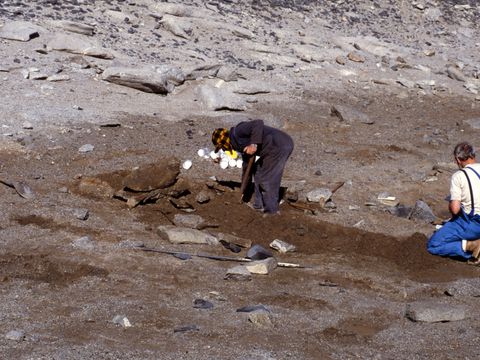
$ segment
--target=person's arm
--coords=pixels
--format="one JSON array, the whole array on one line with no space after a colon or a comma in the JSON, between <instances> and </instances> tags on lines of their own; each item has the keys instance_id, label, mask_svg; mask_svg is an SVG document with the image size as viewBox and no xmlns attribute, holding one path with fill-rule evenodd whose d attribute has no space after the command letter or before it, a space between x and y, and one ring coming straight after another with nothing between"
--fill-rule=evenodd
<instances>
[{"instance_id":1,"label":"person's arm","mask_svg":"<svg viewBox=\"0 0 480 360\"><path fill-rule=\"evenodd\" d=\"M461 179L466 176L461 172L456 172L452 177L450 187L450 199L449 203L448 208L450 212L453 216L458 215L461 209L462 189L462 183Z\"/></svg>"},{"instance_id":2,"label":"person's arm","mask_svg":"<svg viewBox=\"0 0 480 360\"><path fill-rule=\"evenodd\" d=\"M456 214L457 216L461 209L461 201L457 200L451 200L449 203L449 210L451 214L455 216Z\"/></svg>"},{"instance_id":3,"label":"person's arm","mask_svg":"<svg viewBox=\"0 0 480 360\"><path fill-rule=\"evenodd\" d=\"M253 155L257 150L258 145L262 144L264 124L263 120L254 120L246 122L239 123L236 127L236 135L242 138L249 138L249 144L243 148L243 152L249 155Z\"/></svg>"}]
</instances>

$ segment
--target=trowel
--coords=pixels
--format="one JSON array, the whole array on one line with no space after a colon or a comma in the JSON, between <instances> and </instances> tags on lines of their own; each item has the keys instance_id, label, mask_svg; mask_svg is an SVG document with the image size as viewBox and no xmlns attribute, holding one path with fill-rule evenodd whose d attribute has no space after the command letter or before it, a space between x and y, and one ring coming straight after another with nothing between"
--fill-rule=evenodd
<instances>
[{"instance_id":1,"label":"trowel","mask_svg":"<svg viewBox=\"0 0 480 360\"><path fill-rule=\"evenodd\" d=\"M32 199L36 196L35 195L34 191L30 188L30 186L25 183L21 181L8 181L5 179L0 178L0 183L15 189L16 192L22 197L28 199Z\"/></svg>"}]
</instances>

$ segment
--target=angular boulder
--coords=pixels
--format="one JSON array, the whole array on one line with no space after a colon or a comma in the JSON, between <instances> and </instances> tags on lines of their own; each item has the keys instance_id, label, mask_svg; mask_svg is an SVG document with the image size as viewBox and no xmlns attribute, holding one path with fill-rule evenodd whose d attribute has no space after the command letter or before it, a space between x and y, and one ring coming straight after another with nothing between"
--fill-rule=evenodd
<instances>
[{"instance_id":1,"label":"angular boulder","mask_svg":"<svg viewBox=\"0 0 480 360\"><path fill-rule=\"evenodd\" d=\"M45 31L42 27L23 21L12 21L4 24L3 27L0 27L0 38L11 40L21 41L26 42L34 38L39 37L40 32Z\"/></svg>"},{"instance_id":2,"label":"angular boulder","mask_svg":"<svg viewBox=\"0 0 480 360\"><path fill-rule=\"evenodd\" d=\"M120 85L130 87L145 92L150 93L167 94L173 91L175 87L181 84L185 81L185 74L179 69L174 67L166 66L155 68L150 67L134 68L117 66L108 68L103 72L102 79L106 81Z\"/></svg>"},{"instance_id":3,"label":"angular boulder","mask_svg":"<svg viewBox=\"0 0 480 360\"><path fill-rule=\"evenodd\" d=\"M54 50L67 52L105 59L112 59L114 58L113 54L102 48L100 44L91 39L87 38L86 36L80 35L61 34L59 33L54 36L47 44L47 50L50 51Z\"/></svg>"},{"instance_id":4,"label":"angular boulder","mask_svg":"<svg viewBox=\"0 0 480 360\"><path fill-rule=\"evenodd\" d=\"M161 238L170 242L174 244L199 244L214 245L218 245L219 243L218 239L211 235L198 230L170 225L162 225L157 228L157 233Z\"/></svg>"},{"instance_id":5,"label":"angular boulder","mask_svg":"<svg viewBox=\"0 0 480 360\"><path fill-rule=\"evenodd\" d=\"M134 170L123 179L123 183L124 189L140 192L145 192L169 187L176 183L180 170L180 164L178 160L174 158L167 158L159 161L159 162L142 166Z\"/></svg>"}]
</instances>

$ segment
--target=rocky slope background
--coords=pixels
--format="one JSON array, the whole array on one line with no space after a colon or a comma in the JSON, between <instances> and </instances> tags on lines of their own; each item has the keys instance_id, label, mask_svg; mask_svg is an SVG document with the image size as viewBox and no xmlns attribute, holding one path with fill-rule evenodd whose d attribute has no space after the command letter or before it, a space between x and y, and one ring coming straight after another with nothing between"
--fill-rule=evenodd
<instances>
[{"instance_id":1,"label":"rocky slope background","mask_svg":"<svg viewBox=\"0 0 480 360\"><path fill-rule=\"evenodd\" d=\"M1 112L0 165L2 201L0 215L0 292L1 300L0 349L6 358L197 359L475 358L478 335L478 269L457 261L427 255L424 244L439 222L448 217L445 199L452 170L451 152L454 144L465 139L476 144L480 123L480 6L475 0L417 1L148 1L39 0L34 2L5 0L0 3L0 107ZM294 138L295 147L282 183L285 193L280 216L267 219L239 202L239 168L221 169L218 164L197 154L198 149L211 150L210 131L251 118L263 118L267 124L284 129ZM185 253L243 257L252 245L268 246L275 239L286 241L297 249L251 267L203 258L143 252L139 246ZM20 197L22 181L28 184L35 196ZM279 261L306 265L300 269L277 267ZM190 169L181 167L187 159L193 163Z\"/></svg>"}]
</instances>

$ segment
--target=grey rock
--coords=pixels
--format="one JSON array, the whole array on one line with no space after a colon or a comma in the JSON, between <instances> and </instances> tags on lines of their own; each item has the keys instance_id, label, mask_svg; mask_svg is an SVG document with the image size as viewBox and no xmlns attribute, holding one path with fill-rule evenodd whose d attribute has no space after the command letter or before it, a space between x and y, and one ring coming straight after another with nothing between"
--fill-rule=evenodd
<instances>
[{"instance_id":1,"label":"grey rock","mask_svg":"<svg viewBox=\"0 0 480 360\"><path fill-rule=\"evenodd\" d=\"M250 281L252 277L250 273L244 266L240 265L239 265L232 268L228 269L226 274L224 278L225 280L242 281Z\"/></svg>"},{"instance_id":2,"label":"grey rock","mask_svg":"<svg viewBox=\"0 0 480 360\"><path fill-rule=\"evenodd\" d=\"M311 202L323 203L323 204L327 202L331 197L333 195L331 191L331 190L324 188L318 188L308 192L306 195L307 200Z\"/></svg>"},{"instance_id":3,"label":"grey rock","mask_svg":"<svg viewBox=\"0 0 480 360\"><path fill-rule=\"evenodd\" d=\"M216 77L223 80L227 82L236 81L241 78L244 78L242 74L240 74L237 70L227 66L222 66L219 70L216 75Z\"/></svg>"},{"instance_id":4,"label":"grey rock","mask_svg":"<svg viewBox=\"0 0 480 360\"><path fill-rule=\"evenodd\" d=\"M421 200L417 200L416 203L409 216L409 219L422 221L427 223L431 223L435 221L437 218L433 213L433 212L429 206L425 202Z\"/></svg>"},{"instance_id":5,"label":"grey rock","mask_svg":"<svg viewBox=\"0 0 480 360\"><path fill-rule=\"evenodd\" d=\"M249 313L248 317L248 321L255 325L259 327L266 328L271 328L274 326L273 325L270 314L267 312L261 311L257 311L255 312Z\"/></svg>"},{"instance_id":6,"label":"grey rock","mask_svg":"<svg viewBox=\"0 0 480 360\"><path fill-rule=\"evenodd\" d=\"M473 297L477 298L480 297L480 278L471 278L469 279L461 279L448 284L445 291L445 295L463 298L464 297Z\"/></svg>"},{"instance_id":7,"label":"grey rock","mask_svg":"<svg viewBox=\"0 0 480 360\"><path fill-rule=\"evenodd\" d=\"M257 82L248 81L244 80L239 80L232 85L232 89L233 93L240 94L252 95L261 94L265 94L269 93L274 92L274 89L264 84L260 84Z\"/></svg>"},{"instance_id":8,"label":"grey rock","mask_svg":"<svg viewBox=\"0 0 480 360\"><path fill-rule=\"evenodd\" d=\"M270 243L270 247L280 252L281 253L294 252L296 251L296 247L293 245L279 239L275 239Z\"/></svg>"},{"instance_id":9,"label":"grey rock","mask_svg":"<svg viewBox=\"0 0 480 360\"><path fill-rule=\"evenodd\" d=\"M205 78L216 77L219 71L222 66L221 64L206 64L204 65L198 65L188 68L184 69L185 75L185 80L195 80L201 78Z\"/></svg>"},{"instance_id":10,"label":"grey rock","mask_svg":"<svg viewBox=\"0 0 480 360\"><path fill-rule=\"evenodd\" d=\"M198 229L205 221L202 217L198 215L188 214L175 214L173 221L174 225L181 227L185 227L193 229Z\"/></svg>"},{"instance_id":11,"label":"grey rock","mask_svg":"<svg viewBox=\"0 0 480 360\"><path fill-rule=\"evenodd\" d=\"M350 61L362 63L365 62L365 57L356 52L350 52L347 56L347 57Z\"/></svg>"},{"instance_id":12,"label":"grey rock","mask_svg":"<svg viewBox=\"0 0 480 360\"><path fill-rule=\"evenodd\" d=\"M157 228L157 234L162 238L174 244L197 244L218 245L219 243L218 239L211 235L195 229L186 228L182 227L177 227L173 225L162 225Z\"/></svg>"},{"instance_id":13,"label":"grey rock","mask_svg":"<svg viewBox=\"0 0 480 360\"><path fill-rule=\"evenodd\" d=\"M366 124L374 124L374 120L370 119L370 117L362 112L342 105L333 105L330 110L330 114L339 118L340 121L344 121L348 123L360 122Z\"/></svg>"},{"instance_id":14,"label":"grey rock","mask_svg":"<svg viewBox=\"0 0 480 360\"><path fill-rule=\"evenodd\" d=\"M185 81L185 76L181 70L177 68L168 66L157 67L159 68L145 67L141 68L113 67L107 68L102 75L102 79L116 84L133 88L144 92L151 93L166 94L172 92L176 86L181 84Z\"/></svg>"},{"instance_id":15,"label":"grey rock","mask_svg":"<svg viewBox=\"0 0 480 360\"><path fill-rule=\"evenodd\" d=\"M87 220L89 216L89 211L88 209L80 208L76 208L78 209L74 209L73 212L74 217L78 219L84 221L82 220Z\"/></svg>"},{"instance_id":16,"label":"grey rock","mask_svg":"<svg viewBox=\"0 0 480 360\"><path fill-rule=\"evenodd\" d=\"M85 144L81 146L78 151L81 153L85 153L90 152L94 150L94 146L91 144Z\"/></svg>"},{"instance_id":17,"label":"grey rock","mask_svg":"<svg viewBox=\"0 0 480 360\"><path fill-rule=\"evenodd\" d=\"M5 339L19 342L24 340L25 338L25 334L23 331L15 330L11 330L5 335Z\"/></svg>"},{"instance_id":18,"label":"grey rock","mask_svg":"<svg viewBox=\"0 0 480 360\"><path fill-rule=\"evenodd\" d=\"M466 82L464 85L464 86L467 90L473 94L479 94L480 90L480 84L476 84L472 82Z\"/></svg>"},{"instance_id":19,"label":"grey rock","mask_svg":"<svg viewBox=\"0 0 480 360\"><path fill-rule=\"evenodd\" d=\"M164 28L176 36L186 39L189 39L192 34L193 30L192 28L192 24L188 21L179 17L171 15L164 15L160 23L161 23Z\"/></svg>"},{"instance_id":20,"label":"grey rock","mask_svg":"<svg viewBox=\"0 0 480 360\"><path fill-rule=\"evenodd\" d=\"M217 233L216 236L220 241L222 241L237 245L244 248L250 248L252 244L251 240L239 237L231 234L223 233Z\"/></svg>"},{"instance_id":21,"label":"grey rock","mask_svg":"<svg viewBox=\"0 0 480 360\"><path fill-rule=\"evenodd\" d=\"M208 203L211 199L210 194L211 193L205 190L202 190L196 195L195 200L200 204Z\"/></svg>"},{"instance_id":22,"label":"grey rock","mask_svg":"<svg viewBox=\"0 0 480 360\"><path fill-rule=\"evenodd\" d=\"M228 110L243 111L247 109L246 102L243 98L235 94L228 90L211 86L205 85L197 87L196 92L202 104L203 104L210 110L218 111L219 110Z\"/></svg>"},{"instance_id":23,"label":"grey rock","mask_svg":"<svg viewBox=\"0 0 480 360\"><path fill-rule=\"evenodd\" d=\"M439 8L435 7L429 7L424 11L423 15L426 20L434 22L440 20L440 17L444 15L443 14L441 10Z\"/></svg>"},{"instance_id":24,"label":"grey rock","mask_svg":"<svg viewBox=\"0 0 480 360\"><path fill-rule=\"evenodd\" d=\"M69 75L63 74L57 74L49 76L48 76L46 80L52 82L69 81L70 79Z\"/></svg>"},{"instance_id":25,"label":"grey rock","mask_svg":"<svg viewBox=\"0 0 480 360\"><path fill-rule=\"evenodd\" d=\"M448 66L447 69L447 74L450 78L459 81L464 82L466 81L466 77L465 76L460 69L454 66Z\"/></svg>"},{"instance_id":26,"label":"grey rock","mask_svg":"<svg viewBox=\"0 0 480 360\"><path fill-rule=\"evenodd\" d=\"M472 119L464 120L464 123L468 124L472 129L479 130L480 128L480 118L474 118Z\"/></svg>"},{"instance_id":27,"label":"grey rock","mask_svg":"<svg viewBox=\"0 0 480 360\"><path fill-rule=\"evenodd\" d=\"M254 260L260 260L272 257L274 255L267 249L266 249L260 245L257 244L253 246L247 251L246 258Z\"/></svg>"},{"instance_id":28,"label":"grey rock","mask_svg":"<svg viewBox=\"0 0 480 360\"><path fill-rule=\"evenodd\" d=\"M61 28L67 31L76 33L89 36L93 36L95 28L94 27L89 25L71 21L65 20L59 20L61 21L56 21L52 22L53 25Z\"/></svg>"},{"instance_id":29,"label":"grey rock","mask_svg":"<svg viewBox=\"0 0 480 360\"><path fill-rule=\"evenodd\" d=\"M103 48L98 43L91 39L82 35L78 35L62 34L58 33L47 43L47 50L50 51L54 50L61 51L95 57L105 59L113 59L114 55Z\"/></svg>"},{"instance_id":30,"label":"grey rock","mask_svg":"<svg viewBox=\"0 0 480 360\"><path fill-rule=\"evenodd\" d=\"M120 325L125 328L131 327L132 325L129 320L125 315L116 315L112 320L113 323L119 325Z\"/></svg>"},{"instance_id":31,"label":"grey rock","mask_svg":"<svg viewBox=\"0 0 480 360\"><path fill-rule=\"evenodd\" d=\"M34 80L46 80L48 77L48 75L44 73L38 72L30 72L29 77L29 79Z\"/></svg>"},{"instance_id":32,"label":"grey rock","mask_svg":"<svg viewBox=\"0 0 480 360\"><path fill-rule=\"evenodd\" d=\"M398 83L407 88L411 88L410 89L415 87L415 82L401 77L397 79L397 83Z\"/></svg>"},{"instance_id":33,"label":"grey rock","mask_svg":"<svg viewBox=\"0 0 480 360\"><path fill-rule=\"evenodd\" d=\"M243 307L236 310L236 312L244 312L248 313L258 311L271 312L271 310L269 308L262 304L259 304L255 305L248 305Z\"/></svg>"},{"instance_id":34,"label":"grey rock","mask_svg":"<svg viewBox=\"0 0 480 360\"><path fill-rule=\"evenodd\" d=\"M430 322L428 323L440 322L459 321L466 318L466 309L462 306L450 304L443 304L432 301L426 301L422 302L418 302L407 304L406 313L406 317L415 322Z\"/></svg>"},{"instance_id":35,"label":"grey rock","mask_svg":"<svg viewBox=\"0 0 480 360\"><path fill-rule=\"evenodd\" d=\"M27 121L26 121L22 124L22 128L24 129L28 129L29 130L33 129L33 126L31 122Z\"/></svg>"},{"instance_id":36,"label":"grey rock","mask_svg":"<svg viewBox=\"0 0 480 360\"><path fill-rule=\"evenodd\" d=\"M193 305L194 308L199 309L213 309L214 305L210 301L203 299L195 299Z\"/></svg>"},{"instance_id":37,"label":"grey rock","mask_svg":"<svg viewBox=\"0 0 480 360\"><path fill-rule=\"evenodd\" d=\"M131 248L140 248L145 246L145 244L143 241L139 240L132 240L128 239L120 242L117 246L120 248L128 249Z\"/></svg>"},{"instance_id":38,"label":"grey rock","mask_svg":"<svg viewBox=\"0 0 480 360\"><path fill-rule=\"evenodd\" d=\"M72 245L77 248L79 248L85 250L93 250L95 247L95 243L89 236L86 236L79 238L74 241L73 241Z\"/></svg>"},{"instance_id":39,"label":"grey rock","mask_svg":"<svg viewBox=\"0 0 480 360\"><path fill-rule=\"evenodd\" d=\"M267 275L273 271L277 266L277 261L274 257L270 257L263 260L259 260L248 263L245 266L248 271L252 274Z\"/></svg>"},{"instance_id":40,"label":"grey rock","mask_svg":"<svg viewBox=\"0 0 480 360\"><path fill-rule=\"evenodd\" d=\"M28 22L20 21L12 21L4 24L0 29L0 38L1 38L26 42L34 38L39 37L39 34L45 30L41 27Z\"/></svg>"}]
</instances>

